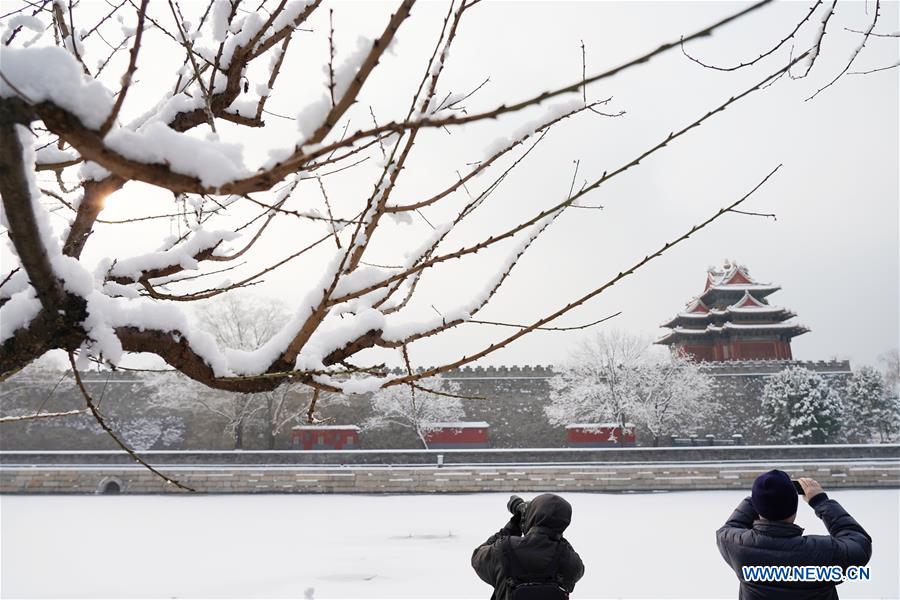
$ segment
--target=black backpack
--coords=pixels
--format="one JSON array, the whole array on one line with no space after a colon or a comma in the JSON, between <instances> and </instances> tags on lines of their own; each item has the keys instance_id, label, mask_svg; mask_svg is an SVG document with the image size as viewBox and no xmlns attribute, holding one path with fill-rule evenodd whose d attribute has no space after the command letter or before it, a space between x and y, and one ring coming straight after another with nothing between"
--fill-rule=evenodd
<instances>
[{"instance_id":1,"label":"black backpack","mask_svg":"<svg viewBox=\"0 0 900 600\"><path fill-rule=\"evenodd\" d=\"M569 600L569 593L560 586L558 579L558 569L562 547L561 543L557 542L557 548L552 560L545 571L538 573L526 573L523 568L511 545L509 536L504 541L503 556L508 578L509 600Z\"/></svg>"}]
</instances>

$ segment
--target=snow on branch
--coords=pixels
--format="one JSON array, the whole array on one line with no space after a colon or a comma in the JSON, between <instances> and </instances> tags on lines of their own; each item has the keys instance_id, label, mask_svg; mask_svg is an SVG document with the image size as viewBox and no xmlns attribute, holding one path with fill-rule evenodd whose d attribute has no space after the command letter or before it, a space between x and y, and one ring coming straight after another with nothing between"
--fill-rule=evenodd
<instances>
[{"instance_id":1,"label":"snow on branch","mask_svg":"<svg viewBox=\"0 0 900 600\"><path fill-rule=\"evenodd\" d=\"M150 279L167 276L180 271L197 269L200 261L210 258L222 242L239 238L238 234L229 230L207 231L201 228L193 232L187 240L165 250L128 258L118 259L108 270L108 278L118 283L133 282L143 279Z\"/></svg>"},{"instance_id":2,"label":"snow on branch","mask_svg":"<svg viewBox=\"0 0 900 600\"><path fill-rule=\"evenodd\" d=\"M618 117L623 111L600 112L610 100L590 101L587 89L731 25L767 4L762 1L614 66L554 88L537 87L520 99L495 98L482 110L467 110L467 98L492 91L483 77L461 84L469 93L445 88L452 61L463 21L476 14L477 2L451 2L411 81L392 82L388 90L397 116L378 119L366 100L380 65L392 61L392 45L402 28L412 27L412 0L404 0L380 21L376 35L346 48L336 43L330 12L317 10L321 1L284 0L259 9L224 0L195 3L131 2L120 12L104 9L94 23L76 23L90 11L53 4L54 47L49 35L35 41L8 33L15 28L35 29L35 21L20 17L8 22L0 68L0 190L15 261L0 285L0 378L55 348L78 353L79 363L119 364L130 353L151 352L201 385L238 392L267 392L289 383L338 394L397 388L426 397L430 386L416 382L490 354L580 306L710 223L735 209L749 194L579 299L559 299L559 309L516 327L516 332L457 361L391 378L379 364L363 364L366 349L399 350L470 321L496 297L528 250L537 253L544 230L581 199L772 82L819 48L804 54L642 151L559 199L538 199L541 209L509 223L478 222L479 236L457 238L457 233L481 217L480 205L506 191L502 186L550 130L590 116ZM187 303L231 294L277 271L293 269L287 319L266 339L249 347L220 340L197 325ZM442 153L441 136L493 122L506 131L473 164L452 166L459 180L427 193L404 184L422 154ZM427 319L412 316L421 299L421 278L442 276L445 265L459 259L482 260L480 252L502 245L506 256L477 288L438 303L443 313ZM100 231L167 218L173 240L154 252L136 254L125 245L100 249L105 256L89 269L81 254ZM278 81L297 53L294 35L319 39L328 50L328 84L306 94L308 105ZM270 158L252 165L244 146L255 132L282 126L285 112L300 113L285 147L271 149ZM135 182L147 184L171 205L150 211L138 193L128 197L127 217L104 218L106 199ZM340 194L322 179L346 176L365 181L363 194ZM171 71L173 84L150 90L139 77L151 68ZM228 281L207 284L210 274L226 272L202 266L239 257L247 263L228 267ZM381 257L380 241L390 235L402 235L402 254ZM539 118L520 127L508 126L515 113L546 106ZM65 215L51 223L42 188ZM429 229L394 228L394 219L424 221ZM294 234L272 242L271 234L289 219ZM178 58L171 66L152 62L167 54ZM429 211L446 209L450 217L433 218ZM464 191L470 195L456 206L448 205ZM54 180L36 185L38 171ZM225 241L236 243L237 251L223 249Z\"/></svg>"}]
</instances>

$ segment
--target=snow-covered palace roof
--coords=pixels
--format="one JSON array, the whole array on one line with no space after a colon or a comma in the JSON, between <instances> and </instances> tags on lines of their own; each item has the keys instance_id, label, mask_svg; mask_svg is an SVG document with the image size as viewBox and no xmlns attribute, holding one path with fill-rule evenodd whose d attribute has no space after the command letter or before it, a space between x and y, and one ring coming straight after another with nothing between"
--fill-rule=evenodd
<instances>
[{"instance_id":1,"label":"snow-covered palace roof","mask_svg":"<svg viewBox=\"0 0 900 600\"><path fill-rule=\"evenodd\" d=\"M685 309L661 325L672 330L658 339L655 343L670 344L690 338L727 335L738 332L775 333L790 337L806 333L809 329L790 320L797 315L786 308L769 304L765 297L781 288L777 285L759 282L752 278L747 267L726 259L721 267L709 267L703 292L689 301Z\"/></svg>"},{"instance_id":2,"label":"snow-covered palace roof","mask_svg":"<svg viewBox=\"0 0 900 600\"><path fill-rule=\"evenodd\" d=\"M767 283L761 283L751 277L748 269L744 266L726 259L721 267L710 267L707 271L707 277L703 293L695 299L703 300L706 304L711 306L715 298L724 295L731 298L743 296L745 292L753 292L753 296L760 299L777 290L780 286Z\"/></svg>"},{"instance_id":3,"label":"snow-covered palace roof","mask_svg":"<svg viewBox=\"0 0 900 600\"><path fill-rule=\"evenodd\" d=\"M688 304L686 310L679 313L673 318L661 325L670 328L680 325L687 325L691 327L700 326L707 323L722 323L736 319L757 321L761 320L780 322L796 316L793 312L785 308L769 304L765 301L757 298L746 289L739 300L722 308L710 308L698 297Z\"/></svg>"}]
</instances>

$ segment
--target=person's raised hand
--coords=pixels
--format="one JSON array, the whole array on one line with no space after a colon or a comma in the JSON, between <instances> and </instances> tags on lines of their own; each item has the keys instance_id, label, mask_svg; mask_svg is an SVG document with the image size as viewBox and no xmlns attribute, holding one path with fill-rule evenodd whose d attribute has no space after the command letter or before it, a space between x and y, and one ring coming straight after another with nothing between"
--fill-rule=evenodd
<instances>
[{"instance_id":1,"label":"person's raised hand","mask_svg":"<svg viewBox=\"0 0 900 600\"><path fill-rule=\"evenodd\" d=\"M822 486L815 480L811 478L801 477L798 480L804 492L804 497L808 504L816 495L824 492Z\"/></svg>"}]
</instances>

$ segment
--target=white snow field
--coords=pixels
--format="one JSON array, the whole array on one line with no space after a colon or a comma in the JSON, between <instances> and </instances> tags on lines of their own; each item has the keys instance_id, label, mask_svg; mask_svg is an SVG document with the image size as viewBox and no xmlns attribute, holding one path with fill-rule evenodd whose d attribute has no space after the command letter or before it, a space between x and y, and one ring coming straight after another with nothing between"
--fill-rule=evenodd
<instances>
[{"instance_id":1,"label":"white snow field","mask_svg":"<svg viewBox=\"0 0 900 600\"><path fill-rule=\"evenodd\" d=\"M472 549L506 522L506 494L368 496L359 495L109 496L5 496L0 499L2 538L0 589L3 597L181 597L408 598L489 598L490 588L478 580L468 563ZM574 506L573 524L567 536L586 563L586 573L572 598L736 598L737 580L718 554L713 534L745 494L733 491L640 494L563 494ZM898 598L900 490L834 490L832 494L875 537L870 582L844 583L839 587L841 598ZM802 499L798 522L809 533L825 533L822 525Z\"/></svg>"}]
</instances>

